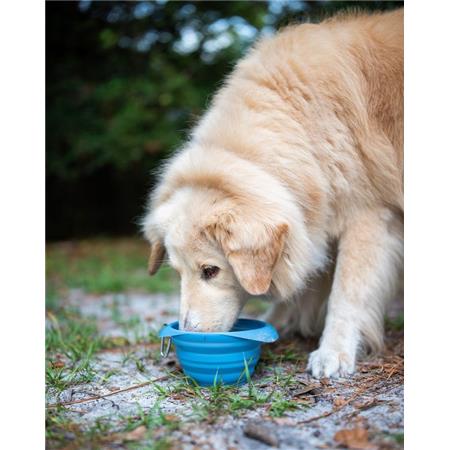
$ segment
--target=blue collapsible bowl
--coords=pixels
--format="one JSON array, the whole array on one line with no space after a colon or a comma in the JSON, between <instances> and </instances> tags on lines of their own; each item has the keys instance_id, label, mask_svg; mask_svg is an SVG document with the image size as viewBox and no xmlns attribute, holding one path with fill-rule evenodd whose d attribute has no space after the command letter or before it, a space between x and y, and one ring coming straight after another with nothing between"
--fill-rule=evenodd
<instances>
[{"instance_id":1,"label":"blue collapsible bowl","mask_svg":"<svg viewBox=\"0 0 450 450\"><path fill-rule=\"evenodd\" d=\"M273 342L278 339L278 334L272 325L261 321L248 319L239 319L231 331L208 333L179 330L179 321L164 325L159 334L161 338L161 355L165 357L170 350L171 341L173 341L179 362L185 374L201 386L241 384L247 382L246 365L250 376L252 375L260 356L261 344Z\"/></svg>"}]
</instances>

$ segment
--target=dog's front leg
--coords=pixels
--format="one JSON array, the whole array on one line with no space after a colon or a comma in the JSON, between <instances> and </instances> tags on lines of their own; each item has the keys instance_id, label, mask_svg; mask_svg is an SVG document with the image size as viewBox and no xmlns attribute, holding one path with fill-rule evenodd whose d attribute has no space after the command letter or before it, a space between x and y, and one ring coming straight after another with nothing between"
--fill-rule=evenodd
<instances>
[{"instance_id":1,"label":"dog's front leg","mask_svg":"<svg viewBox=\"0 0 450 450\"><path fill-rule=\"evenodd\" d=\"M354 372L358 350L364 345L378 351L383 345L383 319L386 300L390 297L397 281L403 253L402 223L391 211L383 208L375 211L368 211L358 214L342 235L339 242L336 270L329 300L325 325L318 350L311 353L308 363L308 370L316 377L330 377L345 376Z\"/></svg>"}]
</instances>

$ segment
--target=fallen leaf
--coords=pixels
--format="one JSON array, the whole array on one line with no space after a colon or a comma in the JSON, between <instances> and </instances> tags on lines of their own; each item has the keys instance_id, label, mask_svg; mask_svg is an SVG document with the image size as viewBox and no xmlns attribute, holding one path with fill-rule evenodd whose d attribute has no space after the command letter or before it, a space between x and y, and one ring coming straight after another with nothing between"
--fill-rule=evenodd
<instances>
[{"instance_id":1,"label":"fallen leaf","mask_svg":"<svg viewBox=\"0 0 450 450\"><path fill-rule=\"evenodd\" d=\"M298 403L300 405L306 406L310 406L316 403L316 399L314 397L310 397L306 396L307 397L296 397L292 400Z\"/></svg>"},{"instance_id":2,"label":"fallen leaf","mask_svg":"<svg viewBox=\"0 0 450 450\"><path fill-rule=\"evenodd\" d=\"M52 367L55 368L61 368L65 367L65 363L62 361L59 360L52 362Z\"/></svg>"},{"instance_id":3,"label":"fallen leaf","mask_svg":"<svg viewBox=\"0 0 450 450\"><path fill-rule=\"evenodd\" d=\"M126 346L130 344L129 340L125 337L121 336L113 336L105 339L105 346L109 348L120 347Z\"/></svg>"},{"instance_id":4,"label":"fallen leaf","mask_svg":"<svg viewBox=\"0 0 450 450\"><path fill-rule=\"evenodd\" d=\"M164 416L165 420L166 420L170 422L175 422L179 420L178 416L177 416L173 414L167 414Z\"/></svg>"},{"instance_id":5,"label":"fallen leaf","mask_svg":"<svg viewBox=\"0 0 450 450\"><path fill-rule=\"evenodd\" d=\"M371 398L365 401L361 401L353 403L353 406L358 409L363 410L370 408L377 405L377 404L381 403L378 399L374 398Z\"/></svg>"},{"instance_id":6,"label":"fallen leaf","mask_svg":"<svg viewBox=\"0 0 450 450\"><path fill-rule=\"evenodd\" d=\"M170 395L170 398L173 400L186 400L186 398L191 398L195 396L190 393L174 393Z\"/></svg>"},{"instance_id":7,"label":"fallen leaf","mask_svg":"<svg viewBox=\"0 0 450 450\"><path fill-rule=\"evenodd\" d=\"M139 426L135 429L129 432L125 433L124 433L122 437L124 441L135 441L140 440L145 436L147 429L144 425L140 425L142 426Z\"/></svg>"},{"instance_id":8,"label":"fallen leaf","mask_svg":"<svg viewBox=\"0 0 450 450\"><path fill-rule=\"evenodd\" d=\"M366 429L362 428L355 428L353 429L343 429L338 431L334 436L334 440L340 445L344 446L349 449L360 450L367 450L376 448L368 442L368 433Z\"/></svg>"},{"instance_id":9,"label":"fallen leaf","mask_svg":"<svg viewBox=\"0 0 450 450\"><path fill-rule=\"evenodd\" d=\"M295 397L308 393L313 393L311 392L320 387L320 385L318 384L310 384L312 385L307 385L299 389L295 389L293 393L291 394Z\"/></svg>"},{"instance_id":10,"label":"fallen leaf","mask_svg":"<svg viewBox=\"0 0 450 450\"><path fill-rule=\"evenodd\" d=\"M339 407L343 406L346 402L346 401L343 397L339 396L338 396L334 399L333 403L335 407Z\"/></svg>"}]
</instances>

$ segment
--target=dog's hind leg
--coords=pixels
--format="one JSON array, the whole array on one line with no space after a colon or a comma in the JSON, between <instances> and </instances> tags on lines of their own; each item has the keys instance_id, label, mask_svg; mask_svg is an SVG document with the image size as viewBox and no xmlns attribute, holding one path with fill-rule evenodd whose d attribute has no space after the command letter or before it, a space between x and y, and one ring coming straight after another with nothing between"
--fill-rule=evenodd
<instances>
[{"instance_id":1,"label":"dog's hind leg","mask_svg":"<svg viewBox=\"0 0 450 450\"><path fill-rule=\"evenodd\" d=\"M306 288L302 292L295 295L294 298L288 301L280 301L275 303L266 315L264 319L276 327L281 336L286 337L297 333L304 337L313 337L320 336L324 326L326 308L326 304L331 288L333 267L329 267L327 272L319 273L309 281Z\"/></svg>"}]
</instances>

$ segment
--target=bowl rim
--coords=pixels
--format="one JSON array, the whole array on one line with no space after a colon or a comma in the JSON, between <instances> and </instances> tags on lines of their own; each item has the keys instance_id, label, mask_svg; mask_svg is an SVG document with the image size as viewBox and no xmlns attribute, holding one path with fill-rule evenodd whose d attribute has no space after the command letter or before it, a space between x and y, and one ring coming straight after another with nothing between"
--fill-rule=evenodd
<instances>
[{"instance_id":1,"label":"bowl rim","mask_svg":"<svg viewBox=\"0 0 450 450\"><path fill-rule=\"evenodd\" d=\"M234 325L245 323L257 325L248 329L224 332L201 332L178 330L179 321L175 321L164 325L159 333L160 338L169 337L193 335L200 337L215 336L220 336L220 335L251 340L261 342L266 342L268 343L276 341L279 337L277 332L271 324L260 320L247 318L239 318Z\"/></svg>"}]
</instances>

